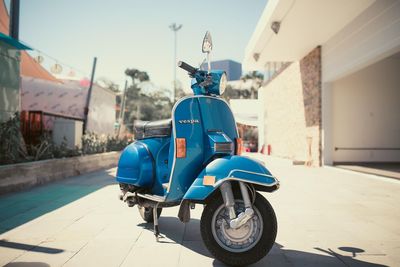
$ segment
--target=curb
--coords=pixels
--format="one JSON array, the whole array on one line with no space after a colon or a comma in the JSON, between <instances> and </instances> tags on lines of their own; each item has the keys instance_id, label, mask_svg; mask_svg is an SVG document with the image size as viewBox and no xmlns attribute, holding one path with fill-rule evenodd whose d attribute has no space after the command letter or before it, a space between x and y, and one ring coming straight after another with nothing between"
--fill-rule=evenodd
<instances>
[{"instance_id":1,"label":"curb","mask_svg":"<svg viewBox=\"0 0 400 267\"><path fill-rule=\"evenodd\" d=\"M399 184L400 183L400 179L385 176L381 176L379 175L366 173L352 170L339 168L334 166L327 165L323 165L322 168L334 171L339 172L356 175L359 176L371 179Z\"/></svg>"}]
</instances>

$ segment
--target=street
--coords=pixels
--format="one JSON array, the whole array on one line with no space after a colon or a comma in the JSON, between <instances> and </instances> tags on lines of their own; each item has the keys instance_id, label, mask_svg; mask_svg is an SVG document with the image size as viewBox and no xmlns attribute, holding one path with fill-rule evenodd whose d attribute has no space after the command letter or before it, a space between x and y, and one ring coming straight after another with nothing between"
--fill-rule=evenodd
<instances>
[{"instance_id":1,"label":"street","mask_svg":"<svg viewBox=\"0 0 400 267\"><path fill-rule=\"evenodd\" d=\"M119 189L113 178L116 168L108 170L82 175L51 184L37 187L25 192L17 193L0 197L0 265L15 266L216 266L224 265L213 259L204 246L200 236L199 221L203 207L199 204L192 212L192 220L186 225L177 220L178 207L164 209L160 219L160 230L164 238L157 244L152 232L152 224L143 223L136 207L131 208L117 199ZM253 266L400 266L400 181L338 169L332 167L314 168L292 165L282 160L266 159L267 166L281 180L281 188L273 194L263 193L275 209L278 221L278 234L274 248L269 255Z\"/></svg>"}]
</instances>

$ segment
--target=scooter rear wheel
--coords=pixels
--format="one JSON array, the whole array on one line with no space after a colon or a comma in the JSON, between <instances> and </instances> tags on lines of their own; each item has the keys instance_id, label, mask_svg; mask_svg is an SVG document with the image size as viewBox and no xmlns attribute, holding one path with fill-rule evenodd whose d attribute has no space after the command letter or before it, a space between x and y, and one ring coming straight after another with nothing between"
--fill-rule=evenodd
<instances>
[{"instance_id":1,"label":"scooter rear wheel","mask_svg":"<svg viewBox=\"0 0 400 267\"><path fill-rule=\"evenodd\" d=\"M141 216L143 220L147 222L147 223L151 223L154 222L153 209L154 208L146 208L138 205L138 209ZM162 208L158 208L157 211L157 217L159 218L161 214L162 210Z\"/></svg>"},{"instance_id":2,"label":"scooter rear wheel","mask_svg":"<svg viewBox=\"0 0 400 267\"><path fill-rule=\"evenodd\" d=\"M254 213L253 218L249 220L246 224L237 229L230 228L227 222L229 218L224 203L220 194L219 194L205 206L202 215L200 225L202 238L207 248L214 257L222 262L231 266L245 266L256 262L266 256L274 244L277 232L277 223L275 214L270 204L261 194L257 193L255 201L253 205ZM237 214L244 210L244 205L239 192L235 194L235 208Z\"/></svg>"}]
</instances>

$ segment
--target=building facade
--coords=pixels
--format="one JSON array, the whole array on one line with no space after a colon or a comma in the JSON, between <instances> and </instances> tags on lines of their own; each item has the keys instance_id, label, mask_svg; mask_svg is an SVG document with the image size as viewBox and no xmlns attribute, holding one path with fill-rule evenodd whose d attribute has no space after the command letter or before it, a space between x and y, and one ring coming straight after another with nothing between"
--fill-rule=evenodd
<instances>
[{"instance_id":1,"label":"building facade","mask_svg":"<svg viewBox=\"0 0 400 267\"><path fill-rule=\"evenodd\" d=\"M286 0L269 0L265 9L247 47L244 63L246 70L262 70L270 75L259 92L259 99L264 108L263 118L265 143L271 145L273 155L316 166L326 164L370 162L400 162L400 77L399 73L400 61L400 2L395 0L343 0L329 1L307 0L300 1Z\"/></svg>"},{"instance_id":2,"label":"building facade","mask_svg":"<svg viewBox=\"0 0 400 267\"><path fill-rule=\"evenodd\" d=\"M232 81L241 79L242 73L242 64L232 60L221 60L217 61L212 61L211 64L211 69L214 69L223 70L227 73L227 77L228 81ZM202 69L207 69L207 65L206 63L202 65Z\"/></svg>"}]
</instances>

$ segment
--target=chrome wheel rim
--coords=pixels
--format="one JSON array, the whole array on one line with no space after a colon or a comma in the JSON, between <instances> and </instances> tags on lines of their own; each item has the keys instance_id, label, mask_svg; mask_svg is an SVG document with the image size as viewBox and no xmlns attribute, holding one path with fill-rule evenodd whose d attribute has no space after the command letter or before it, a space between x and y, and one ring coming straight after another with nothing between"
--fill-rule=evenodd
<instances>
[{"instance_id":1,"label":"chrome wheel rim","mask_svg":"<svg viewBox=\"0 0 400 267\"><path fill-rule=\"evenodd\" d=\"M223 203L214 213L211 223L212 233L214 238L219 245L226 250L235 253L248 251L256 245L261 238L263 231L263 221L260 213L257 208L253 204L253 208L255 212L252 218L248 221L244 225L237 229L231 229L228 222L229 216L228 212L225 208ZM235 207L236 215L245 210L243 201L235 200Z\"/></svg>"}]
</instances>

